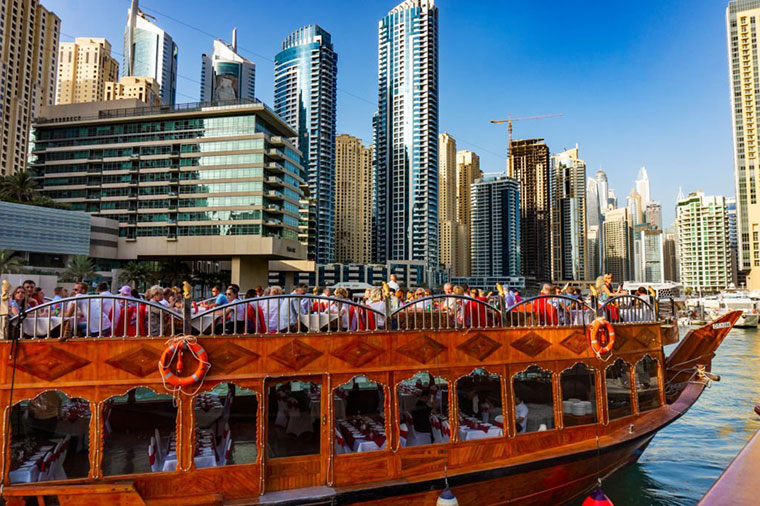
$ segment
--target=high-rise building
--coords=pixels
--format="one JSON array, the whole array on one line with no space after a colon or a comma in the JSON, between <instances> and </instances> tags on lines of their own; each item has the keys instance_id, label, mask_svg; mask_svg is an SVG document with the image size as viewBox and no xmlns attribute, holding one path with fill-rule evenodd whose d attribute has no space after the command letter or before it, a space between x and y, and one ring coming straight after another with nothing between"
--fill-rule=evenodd
<instances>
[{"instance_id":1,"label":"high-rise building","mask_svg":"<svg viewBox=\"0 0 760 506\"><path fill-rule=\"evenodd\" d=\"M148 105L154 106L161 105L160 89L154 78L133 77L125 76L118 82L107 82L105 86L105 101L128 99L136 99Z\"/></svg>"},{"instance_id":2,"label":"high-rise building","mask_svg":"<svg viewBox=\"0 0 760 506\"><path fill-rule=\"evenodd\" d=\"M301 163L306 173L311 203L310 218L314 225L307 237L309 258L321 264L334 262L335 233L334 229L335 217L335 160L337 65L338 57L333 48L330 34L317 25L310 25L295 31L282 42L282 49L275 57L274 107L276 113L282 118L298 133L297 144L302 153Z\"/></svg>"},{"instance_id":3,"label":"high-rise building","mask_svg":"<svg viewBox=\"0 0 760 506\"><path fill-rule=\"evenodd\" d=\"M341 263L371 264L372 239L372 148L363 147L362 140L342 133L336 139L335 174L335 218L336 262Z\"/></svg>"},{"instance_id":4,"label":"high-rise building","mask_svg":"<svg viewBox=\"0 0 760 506\"><path fill-rule=\"evenodd\" d=\"M663 242L663 276L666 281L680 282L678 260L679 256L678 241L677 234L674 227L669 227L665 232Z\"/></svg>"},{"instance_id":5,"label":"high-rise building","mask_svg":"<svg viewBox=\"0 0 760 506\"><path fill-rule=\"evenodd\" d=\"M660 203L655 201L650 201L644 210L644 214L645 222L650 226L658 229L662 229L662 207Z\"/></svg>"},{"instance_id":6,"label":"high-rise building","mask_svg":"<svg viewBox=\"0 0 760 506\"><path fill-rule=\"evenodd\" d=\"M608 209L617 209L618 207L618 200L616 196L615 191L613 188L609 188L608 191L608 196L607 203Z\"/></svg>"},{"instance_id":7,"label":"high-rise building","mask_svg":"<svg viewBox=\"0 0 760 506\"><path fill-rule=\"evenodd\" d=\"M506 176L477 179L472 186L472 241L471 260L473 277L511 277L520 276L521 257L520 196L520 186L517 180Z\"/></svg>"},{"instance_id":8,"label":"high-rise building","mask_svg":"<svg viewBox=\"0 0 760 506\"><path fill-rule=\"evenodd\" d=\"M738 263L738 238L736 197L731 197L725 199L728 223L729 245L731 258L732 276L732 282L736 288L743 285L747 282L742 274L740 281L740 271Z\"/></svg>"},{"instance_id":9,"label":"high-rise building","mask_svg":"<svg viewBox=\"0 0 760 506\"><path fill-rule=\"evenodd\" d=\"M177 76L178 48L171 36L155 24L139 9L138 0L133 0L127 14L127 25L125 30L122 72L123 76L138 77L153 77L159 85L161 99L164 104L174 105L176 98Z\"/></svg>"},{"instance_id":10,"label":"high-rise building","mask_svg":"<svg viewBox=\"0 0 760 506\"><path fill-rule=\"evenodd\" d=\"M440 249L440 263L443 269L454 276L461 271L461 267L457 264L459 257L457 253L459 245L457 239L458 228L457 213L457 158L456 141L449 133L440 133L439 138L438 157L439 203L439 227Z\"/></svg>"},{"instance_id":11,"label":"high-rise building","mask_svg":"<svg viewBox=\"0 0 760 506\"><path fill-rule=\"evenodd\" d=\"M265 105L243 101L233 105L218 106L148 107L134 99L44 107L34 125L35 142L32 148L31 168L38 177L41 193L59 202L69 203L73 209L119 220L118 251L121 259L192 259L225 258L231 261L233 282L247 288L267 282L268 261L276 259L305 259L305 248L297 241L301 175L300 154L291 141L296 133ZM133 132L140 132L139 139L134 138Z\"/></svg>"},{"instance_id":12,"label":"high-rise building","mask_svg":"<svg viewBox=\"0 0 760 506\"><path fill-rule=\"evenodd\" d=\"M376 228L374 236L376 261L405 260L425 261L429 270L437 269L439 260L438 206L438 11L433 0L405 0L379 21L378 88L378 109L375 121Z\"/></svg>"},{"instance_id":13,"label":"high-rise building","mask_svg":"<svg viewBox=\"0 0 760 506\"><path fill-rule=\"evenodd\" d=\"M676 222L679 244L679 262L680 280L685 287L704 292L714 292L727 288L732 281L728 220L725 198L721 196L705 196L703 192L697 191L678 201L676 208Z\"/></svg>"},{"instance_id":14,"label":"high-rise building","mask_svg":"<svg viewBox=\"0 0 760 506\"><path fill-rule=\"evenodd\" d=\"M601 225L594 225L592 226L588 226L587 241L587 246L589 261L589 267L588 280L594 280L602 274L602 264L600 238Z\"/></svg>"},{"instance_id":15,"label":"high-rise building","mask_svg":"<svg viewBox=\"0 0 760 506\"><path fill-rule=\"evenodd\" d=\"M632 232L627 208L618 208L607 211L603 227L604 231L603 235L604 245L603 249L604 255L604 272L612 275L616 283L621 283L632 278L631 262L632 258Z\"/></svg>"},{"instance_id":16,"label":"high-rise building","mask_svg":"<svg viewBox=\"0 0 760 506\"><path fill-rule=\"evenodd\" d=\"M551 245L551 177L549 148L542 139L511 140L509 149L511 177L520 183L520 213L521 271L528 285L550 281L552 277Z\"/></svg>"},{"instance_id":17,"label":"high-rise building","mask_svg":"<svg viewBox=\"0 0 760 506\"><path fill-rule=\"evenodd\" d=\"M601 169L595 173L595 179L597 182L599 202L599 210L602 215L605 215L609 207L608 202L608 196L609 192L608 183L608 179L606 173Z\"/></svg>"},{"instance_id":18,"label":"high-rise building","mask_svg":"<svg viewBox=\"0 0 760 506\"><path fill-rule=\"evenodd\" d=\"M59 49L56 104L67 104L104 101L106 83L118 81L119 64L111 55L111 44L104 38L77 37L74 42L62 42Z\"/></svg>"},{"instance_id":19,"label":"high-rise building","mask_svg":"<svg viewBox=\"0 0 760 506\"><path fill-rule=\"evenodd\" d=\"M232 41L229 45L219 38L214 41L213 50L210 55L202 54L201 84L200 95L201 102L215 102L240 99L241 98L255 100L255 64L242 56L237 51L237 29L233 28Z\"/></svg>"},{"instance_id":20,"label":"high-rise building","mask_svg":"<svg viewBox=\"0 0 760 506\"><path fill-rule=\"evenodd\" d=\"M645 223L634 226L633 247L633 278L635 281L648 283L661 283L665 281L664 256L664 239L662 230L652 227Z\"/></svg>"},{"instance_id":21,"label":"high-rise building","mask_svg":"<svg viewBox=\"0 0 760 506\"><path fill-rule=\"evenodd\" d=\"M576 147L551 156L552 210L552 245L553 279L559 281L585 281L588 277L587 227L586 216L586 163L579 158L578 145Z\"/></svg>"},{"instance_id":22,"label":"high-rise building","mask_svg":"<svg viewBox=\"0 0 760 506\"><path fill-rule=\"evenodd\" d=\"M638 176L635 182L635 188L636 192L640 195L641 199L641 208L644 209L649 204L650 200L650 184L646 168L642 166L639 171Z\"/></svg>"},{"instance_id":23,"label":"high-rise building","mask_svg":"<svg viewBox=\"0 0 760 506\"><path fill-rule=\"evenodd\" d=\"M639 225L645 221L644 218L642 203L642 197L634 187L626 198L626 206L633 226Z\"/></svg>"},{"instance_id":24,"label":"high-rise building","mask_svg":"<svg viewBox=\"0 0 760 506\"><path fill-rule=\"evenodd\" d=\"M27 165L30 121L42 105L51 105L54 94L60 25L60 19L42 6L38 0L4 1L0 5L0 109L0 175L8 175L25 169Z\"/></svg>"},{"instance_id":25,"label":"high-rise building","mask_svg":"<svg viewBox=\"0 0 760 506\"><path fill-rule=\"evenodd\" d=\"M456 153L456 204L457 238L458 258L456 276L466 277L471 275L471 257L470 252L472 248L471 236L472 226L472 208L471 187L474 182L482 177L482 172L480 168L480 160L478 155L471 151L463 150Z\"/></svg>"},{"instance_id":26,"label":"high-rise building","mask_svg":"<svg viewBox=\"0 0 760 506\"><path fill-rule=\"evenodd\" d=\"M760 290L760 204L757 197L757 187L760 177L760 140L757 135L760 124L760 108L758 104L760 81L758 74L760 70L760 52L757 46L757 26L760 22L760 0L733 0L728 3L726 14L726 28L729 62L730 92L734 150L734 167L735 193L737 200L738 250L738 264L749 290ZM688 274L682 270L681 275L685 279Z\"/></svg>"}]
</instances>

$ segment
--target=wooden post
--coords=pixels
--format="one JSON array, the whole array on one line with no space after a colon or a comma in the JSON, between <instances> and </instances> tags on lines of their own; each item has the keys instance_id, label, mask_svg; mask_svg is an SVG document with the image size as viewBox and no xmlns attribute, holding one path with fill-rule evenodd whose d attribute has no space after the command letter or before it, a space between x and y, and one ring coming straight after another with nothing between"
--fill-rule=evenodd
<instances>
[{"instance_id":1,"label":"wooden post","mask_svg":"<svg viewBox=\"0 0 760 506\"><path fill-rule=\"evenodd\" d=\"M10 317L9 312L9 305L11 285L7 280L2 280L2 294L0 297L0 339L6 339L8 336L8 325Z\"/></svg>"}]
</instances>

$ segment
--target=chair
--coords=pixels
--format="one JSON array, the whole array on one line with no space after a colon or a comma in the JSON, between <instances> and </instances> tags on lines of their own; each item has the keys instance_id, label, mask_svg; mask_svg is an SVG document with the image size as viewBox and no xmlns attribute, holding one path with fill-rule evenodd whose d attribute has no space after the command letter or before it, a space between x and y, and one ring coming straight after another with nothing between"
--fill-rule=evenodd
<instances>
[{"instance_id":1,"label":"chair","mask_svg":"<svg viewBox=\"0 0 760 506\"><path fill-rule=\"evenodd\" d=\"M53 452L51 451L46 453L42 460L40 464L40 471L37 480L39 482L51 480L51 462L53 459Z\"/></svg>"},{"instance_id":2,"label":"chair","mask_svg":"<svg viewBox=\"0 0 760 506\"><path fill-rule=\"evenodd\" d=\"M160 434L157 428L156 429L155 427L154 432L156 447L156 455L159 460L163 461L165 458L165 456L161 447L161 439Z\"/></svg>"},{"instance_id":3,"label":"chair","mask_svg":"<svg viewBox=\"0 0 760 506\"><path fill-rule=\"evenodd\" d=\"M400 437L400 441L401 447L406 447L409 436L409 430L406 424L405 423L401 423L399 427Z\"/></svg>"},{"instance_id":4,"label":"chair","mask_svg":"<svg viewBox=\"0 0 760 506\"><path fill-rule=\"evenodd\" d=\"M162 459L158 458L158 453L156 439L152 435L148 448L148 459L151 471L153 472L157 472L161 471L163 467L163 463Z\"/></svg>"},{"instance_id":5,"label":"chair","mask_svg":"<svg viewBox=\"0 0 760 506\"><path fill-rule=\"evenodd\" d=\"M232 440L228 439L226 443L223 447L223 451L222 454L218 460L218 466L224 466L227 462L231 455L232 450L231 449Z\"/></svg>"},{"instance_id":6,"label":"chair","mask_svg":"<svg viewBox=\"0 0 760 506\"><path fill-rule=\"evenodd\" d=\"M341 454L348 453L346 444L345 440L338 430L336 428L335 433L335 444L334 442L335 450L335 454Z\"/></svg>"},{"instance_id":7,"label":"chair","mask_svg":"<svg viewBox=\"0 0 760 506\"><path fill-rule=\"evenodd\" d=\"M438 443L442 442L443 438L441 430L441 424L439 420L436 415L431 415L429 419L430 420L432 435L432 443Z\"/></svg>"},{"instance_id":8,"label":"chair","mask_svg":"<svg viewBox=\"0 0 760 506\"><path fill-rule=\"evenodd\" d=\"M67 435L61 443L59 443L57 451L54 454L54 459L52 464L51 479L60 480L66 480L67 476L63 467L70 444L71 436Z\"/></svg>"}]
</instances>

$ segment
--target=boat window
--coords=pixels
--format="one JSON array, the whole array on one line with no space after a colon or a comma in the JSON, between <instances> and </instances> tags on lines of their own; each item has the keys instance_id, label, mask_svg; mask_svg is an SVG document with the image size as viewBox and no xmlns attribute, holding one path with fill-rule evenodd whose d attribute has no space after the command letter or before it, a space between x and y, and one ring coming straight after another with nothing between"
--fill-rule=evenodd
<instances>
[{"instance_id":1,"label":"boat window","mask_svg":"<svg viewBox=\"0 0 760 506\"><path fill-rule=\"evenodd\" d=\"M399 383L397 389L400 419L399 428L401 446L418 446L422 445L444 443L450 441L449 404L448 394L449 388L448 381L439 377L434 377L428 372L418 372L412 377Z\"/></svg>"},{"instance_id":2,"label":"boat window","mask_svg":"<svg viewBox=\"0 0 760 506\"><path fill-rule=\"evenodd\" d=\"M533 365L513 376L514 404L516 428L518 433L523 433L550 430L555 429L554 414L553 374L537 366Z\"/></svg>"},{"instance_id":3,"label":"boat window","mask_svg":"<svg viewBox=\"0 0 760 506\"><path fill-rule=\"evenodd\" d=\"M211 391L200 394L195 397L194 412L195 420L198 431L197 452L204 453L214 459L196 457L196 468L251 463L256 462L257 454L256 434L258 402L256 394L251 390L239 387L231 383L223 383L214 387Z\"/></svg>"},{"instance_id":4,"label":"boat window","mask_svg":"<svg viewBox=\"0 0 760 506\"><path fill-rule=\"evenodd\" d=\"M457 380L456 387L459 411L459 440L462 441L503 436L503 417L501 380L498 374L490 374L486 369L477 368L468 375Z\"/></svg>"},{"instance_id":5,"label":"boat window","mask_svg":"<svg viewBox=\"0 0 760 506\"><path fill-rule=\"evenodd\" d=\"M583 425L596 423L595 374L594 370L581 363L576 363L570 368L563 371L560 376L560 383L562 395L562 401L563 423L565 427Z\"/></svg>"},{"instance_id":6,"label":"boat window","mask_svg":"<svg viewBox=\"0 0 760 506\"><path fill-rule=\"evenodd\" d=\"M632 415L633 411L630 380L631 365L618 358L612 365L608 366L605 373L606 379L607 401L610 420Z\"/></svg>"},{"instance_id":7,"label":"boat window","mask_svg":"<svg viewBox=\"0 0 760 506\"><path fill-rule=\"evenodd\" d=\"M102 415L104 425L103 438L104 442L102 468L105 476L167 471L174 471L177 466L176 439L176 427L177 411L172 396L164 393L158 394L147 387L138 387L131 390L125 395L110 398L103 404Z\"/></svg>"},{"instance_id":8,"label":"boat window","mask_svg":"<svg viewBox=\"0 0 760 506\"><path fill-rule=\"evenodd\" d=\"M273 385L269 389L268 450L268 456L273 458L312 455L320 454L319 421L321 414L321 385L311 382L289 381Z\"/></svg>"},{"instance_id":9,"label":"boat window","mask_svg":"<svg viewBox=\"0 0 760 506\"><path fill-rule=\"evenodd\" d=\"M374 451L386 448L385 417L385 395L383 386L364 376L358 376L334 389L333 396L333 402L335 417L334 436L335 454Z\"/></svg>"},{"instance_id":10,"label":"boat window","mask_svg":"<svg viewBox=\"0 0 760 506\"><path fill-rule=\"evenodd\" d=\"M78 398L70 398L59 391L47 391L40 394L31 401L27 400L16 403L11 410L11 439L10 446L11 454L9 479L11 483L25 483L87 477L89 472L89 426L91 417L89 401Z\"/></svg>"},{"instance_id":11,"label":"boat window","mask_svg":"<svg viewBox=\"0 0 760 506\"><path fill-rule=\"evenodd\" d=\"M658 374L658 361L646 354L636 365L635 370L635 374L637 398L640 412L654 409L660 406Z\"/></svg>"}]
</instances>

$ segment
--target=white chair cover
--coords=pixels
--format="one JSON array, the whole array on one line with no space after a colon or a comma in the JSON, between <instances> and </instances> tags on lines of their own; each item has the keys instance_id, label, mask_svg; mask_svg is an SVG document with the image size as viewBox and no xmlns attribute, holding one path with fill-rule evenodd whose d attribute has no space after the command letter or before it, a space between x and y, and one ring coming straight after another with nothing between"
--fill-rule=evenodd
<instances>
[{"instance_id":1,"label":"white chair cover","mask_svg":"<svg viewBox=\"0 0 760 506\"><path fill-rule=\"evenodd\" d=\"M161 446L161 441L160 433L156 427L154 430L155 441L156 447L156 453L157 459L162 461L165 459L165 455ZM168 448L167 451L168 454Z\"/></svg>"}]
</instances>

